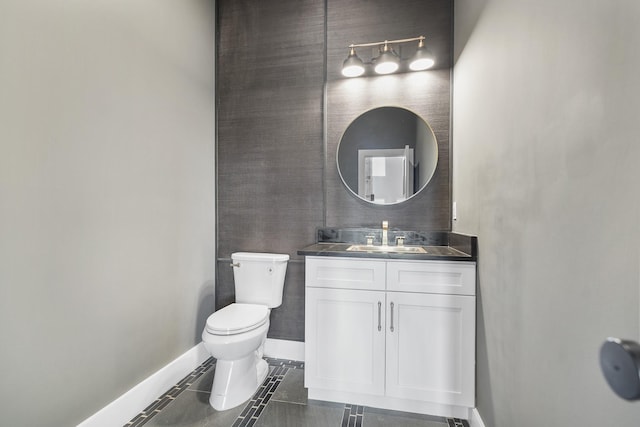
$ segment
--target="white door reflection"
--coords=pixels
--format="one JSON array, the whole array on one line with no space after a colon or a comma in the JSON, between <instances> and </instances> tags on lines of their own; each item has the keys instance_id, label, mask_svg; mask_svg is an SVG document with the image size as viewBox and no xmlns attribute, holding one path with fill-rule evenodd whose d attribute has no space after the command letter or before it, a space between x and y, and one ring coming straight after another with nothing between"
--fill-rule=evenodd
<instances>
[{"instance_id":1,"label":"white door reflection","mask_svg":"<svg viewBox=\"0 0 640 427\"><path fill-rule=\"evenodd\" d=\"M365 149L358 150L358 195L372 202L382 204L391 204L403 201L410 197L414 194L414 150L407 145L402 149L377 149L373 150Z\"/></svg>"}]
</instances>

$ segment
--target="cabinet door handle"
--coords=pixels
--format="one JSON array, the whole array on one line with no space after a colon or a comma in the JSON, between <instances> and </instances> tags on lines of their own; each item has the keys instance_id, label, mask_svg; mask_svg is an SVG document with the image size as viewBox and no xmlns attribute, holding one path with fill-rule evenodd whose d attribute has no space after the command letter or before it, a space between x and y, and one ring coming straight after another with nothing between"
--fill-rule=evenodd
<instances>
[{"instance_id":1,"label":"cabinet door handle","mask_svg":"<svg viewBox=\"0 0 640 427\"><path fill-rule=\"evenodd\" d=\"M392 301L390 304L390 331L393 332L394 332L393 320L394 316L394 304Z\"/></svg>"},{"instance_id":2,"label":"cabinet door handle","mask_svg":"<svg viewBox=\"0 0 640 427\"><path fill-rule=\"evenodd\" d=\"M382 304L379 300L378 305L378 331L381 331L381 306Z\"/></svg>"}]
</instances>

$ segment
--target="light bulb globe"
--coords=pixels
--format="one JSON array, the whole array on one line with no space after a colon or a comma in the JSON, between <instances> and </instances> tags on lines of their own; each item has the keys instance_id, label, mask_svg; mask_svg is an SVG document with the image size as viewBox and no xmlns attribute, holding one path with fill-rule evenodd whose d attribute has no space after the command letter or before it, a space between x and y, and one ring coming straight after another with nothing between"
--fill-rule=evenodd
<instances>
[{"instance_id":1,"label":"light bulb globe","mask_svg":"<svg viewBox=\"0 0 640 427\"><path fill-rule=\"evenodd\" d=\"M377 74L389 74L394 72L398 70L399 66L399 60L398 58L389 47L385 44L380 55L376 58L375 62L376 64L374 69Z\"/></svg>"},{"instance_id":2,"label":"light bulb globe","mask_svg":"<svg viewBox=\"0 0 640 427\"><path fill-rule=\"evenodd\" d=\"M364 74L365 70L363 62L356 54L354 48L350 48L350 52L348 57L343 63L342 72L343 76L348 77L356 77L360 76Z\"/></svg>"},{"instance_id":3,"label":"light bulb globe","mask_svg":"<svg viewBox=\"0 0 640 427\"><path fill-rule=\"evenodd\" d=\"M435 63L433 55L424 45L424 41L421 39L419 43L418 48L413 56L409 65L409 68L414 71L420 71L428 69L432 67Z\"/></svg>"}]
</instances>

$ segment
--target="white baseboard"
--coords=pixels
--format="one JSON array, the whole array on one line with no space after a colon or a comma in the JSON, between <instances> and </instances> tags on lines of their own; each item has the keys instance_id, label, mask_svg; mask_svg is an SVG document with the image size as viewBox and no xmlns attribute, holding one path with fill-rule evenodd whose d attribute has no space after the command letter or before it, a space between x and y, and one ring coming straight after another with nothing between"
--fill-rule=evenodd
<instances>
[{"instance_id":1,"label":"white baseboard","mask_svg":"<svg viewBox=\"0 0 640 427\"><path fill-rule=\"evenodd\" d=\"M202 342L171 362L81 423L76 427L97 427L123 425L128 422L156 399L190 373L210 357ZM265 346L265 356L289 360L304 361L304 342L273 339L267 339Z\"/></svg>"},{"instance_id":2,"label":"white baseboard","mask_svg":"<svg viewBox=\"0 0 640 427\"><path fill-rule=\"evenodd\" d=\"M469 422L470 426L471 427L485 427L483 420L482 420L478 411L477 408L473 408L470 412Z\"/></svg>"},{"instance_id":3,"label":"white baseboard","mask_svg":"<svg viewBox=\"0 0 640 427\"><path fill-rule=\"evenodd\" d=\"M195 346L143 381L81 423L76 427L97 427L123 425L128 422L156 399L207 360L210 356L202 342ZM264 350L265 356L287 360L304 361L304 342L274 339L267 338ZM485 427L484 423L479 414L476 407L469 411L469 421L470 427Z\"/></svg>"},{"instance_id":4,"label":"white baseboard","mask_svg":"<svg viewBox=\"0 0 640 427\"><path fill-rule=\"evenodd\" d=\"M264 348L264 352L265 356L270 357L298 361L304 361L304 342L292 341L267 338Z\"/></svg>"},{"instance_id":5,"label":"white baseboard","mask_svg":"<svg viewBox=\"0 0 640 427\"><path fill-rule=\"evenodd\" d=\"M128 422L156 399L190 373L210 357L202 342L200 343L159 370L96 413L81 423L76 427L89 427L122 426Z\"/></svg>"}]
</instances>

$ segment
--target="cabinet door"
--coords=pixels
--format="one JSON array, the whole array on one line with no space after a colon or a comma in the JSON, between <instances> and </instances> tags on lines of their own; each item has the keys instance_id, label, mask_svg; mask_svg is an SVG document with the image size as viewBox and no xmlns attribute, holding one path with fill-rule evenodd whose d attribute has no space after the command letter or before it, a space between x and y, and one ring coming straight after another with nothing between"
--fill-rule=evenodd
<instances>
[{"instance_id":1,"label":"cabinet door","mask_svg":"<svg viewBox=\"0 0 640 427\"><path fill-rule=\"evenodd\" d=\"M384 261L368 259L325 257L307 257L305 265L305 282L307 287L319 287L349 289L376 290L385 290L386 272L386 265Z\"/></svg>"},{"instance_id":2,"label":"cabinet door","mask_svg":"<svg viewBox=\"0 0 640 427\"><path fill-rule=\"evenodd\" d=\"M377 291L360 291L336 289L312 288L306 287L305 336L305 387L318 388L380 395L384 394L385 321L385 293Z\"/></svg>"},{"instance_id":3,"label":"cabinet door","mask_svg":"<svg viewBox=\"0 0 640 427\"><path fill-rule=\"evenodd\" d=\"M475 262L426 261L415 262L397 261L387 262L387 290L407 292L464 295L475 295L475 283L476 269Z\"/></svg>"},{"instance_id":4,"label":"cabinet door","mask_svg":"<svg viewBox=\"0 0 640 427\"><path fill-rule=\"evenodd\" d=\"M407 293L389 292L387 296L387 305L389 318L387 324L387 379L386 394L395 397L471 407L475 406L475 297L469 296Z\"/></svg>"}]
</instances>

